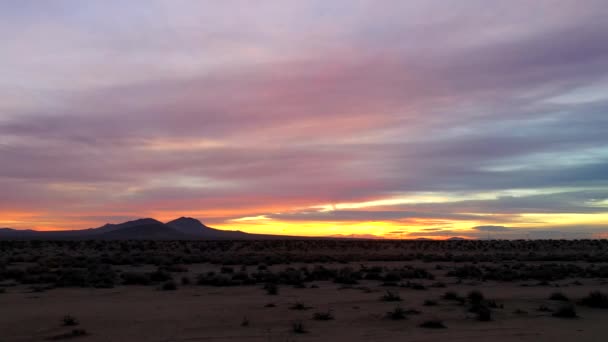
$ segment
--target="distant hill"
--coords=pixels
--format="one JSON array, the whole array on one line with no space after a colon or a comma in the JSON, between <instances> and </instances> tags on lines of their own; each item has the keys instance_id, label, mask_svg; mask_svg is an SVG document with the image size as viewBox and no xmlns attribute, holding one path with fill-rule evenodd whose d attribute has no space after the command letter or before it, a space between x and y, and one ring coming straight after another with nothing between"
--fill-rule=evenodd
<instances>
[{"instance_id":1,"label":"distant hill","mask_svg":"<svg viewBox=\"0 0 608 342\"><path fill-rule=\"evenodd\" d=\"M194 236L198 236L204 239L250 239L257 236L257 234L250 234L239 231L228 231L211 228L205 225L198 220L193 218L183 217L169 222L166 225L181 233Z\"/></svg>"},{"instance_id":2,"label":"distant hill","mask_svg":"<svg viewBox=\"0 0 608 342\"><path fill-rule=\"evenodd\" d=\"M80 230L58 231L19 230L8 228L0 228L0 239L9 240L15 239L20 240L42 239L55 240L86 240L90 239L111 240L237 240L286 239L306 239L307 237L272 235L251 234L239 231L229 231L212 228L205 225L197 219L185 217L182 217L166 223L151 218L145 218L117 224L107 224L100 227Z\"/></svg>"}]
</instances>

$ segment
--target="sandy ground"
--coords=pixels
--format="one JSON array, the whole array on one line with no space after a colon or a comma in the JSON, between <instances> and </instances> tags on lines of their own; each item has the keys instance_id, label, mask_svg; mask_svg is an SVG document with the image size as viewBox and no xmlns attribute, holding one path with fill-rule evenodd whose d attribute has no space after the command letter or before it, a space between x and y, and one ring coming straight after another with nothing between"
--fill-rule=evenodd
<instances>
[{"instance_id":1,"label":"sandy ground","mask_svg":"<svg viewBox=\"0 0 608 342\"><path fill-rule=\"evenodd\" d=\"M176 291L160 291L154 287L122 286L111 289L55 289L43 292L31 292L25 285L8 288L6 293L0 294L0 342L21 341L43 341L70 331L74 328L85 329L89 335L70 339L78 341L278 341L536 341L608 341L608 310L594 309L576 306L580 319L564 319L552 317L550 313L536 311L541 304L553 308L559 306L559 302L547 300L549 294L558 290L571 298L579 298L594 290L607 290L608 286L601 284L600 280L584 280L582 286L542 287L521 287L520 283L448 284L448 288L434 288L427 290L391 288L402 296L403 302L384 302L379 299L386 289L377 282L365 282L350 289L342 289L340 285L328 282L317 282L318 288L299 289L283 286L277 296L268 295L258 286L222 287L182 286ZM495 309L492 322L478 322L462 305L438 299L439 306L423 306L424 299L437 299L448 290L457 291L463 295L474 289L481 290L486 296L504 305L504 309ZM421 311L420 315L410 315L407 320L396 321L385 318L385 313L397 306ZM442 319L447 329L425 329L417 325L430 318ZM331 310L336 319L328 321L317 321L312 319L314 312ZM81 323L75 327L62 327L62 316L70 314ZM301 321L308 333L296 334L291 331L293 321ZM313 308L301 311L289 309L294 302L300 302ZM516 309L526 310L528 314L515 314ZM249 322L248 326L241 325L245 317ZM264 307L271 302L276 307ZM367 292L357 287L368 287Z\"/></svg>"}]
</instances>

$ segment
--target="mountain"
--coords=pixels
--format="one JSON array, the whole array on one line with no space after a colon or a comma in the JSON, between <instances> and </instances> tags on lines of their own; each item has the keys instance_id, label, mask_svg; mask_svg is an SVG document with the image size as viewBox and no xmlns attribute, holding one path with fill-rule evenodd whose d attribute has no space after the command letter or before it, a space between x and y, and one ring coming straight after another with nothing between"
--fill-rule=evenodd
<instances>
[{"instance_id":1,"label":"mountain","mask_svg":"<svg viewBox=\"0 0 608 342\"><path fill-rule=\"evenodd\" d=\"M150 218L142 218L144 219L139 219L118 224L107 224L101 227L84 230L89 233L93 233L97 234L106 233L131 227L146 225L162 225L163 223L154 219Z\"/></svg>"},{"instance_id":2,"label":"mountain","mask_svg":"<svg viewBox=\"0 0 608 342\"><path fill-rule=\"evenodd\" d=\"M143 223L139 225L131 225L99 234L98 237L107 240L189 240L195 239L197 237L189 236L167 226L167 225L160 223Z\"/></svg>"},{"instance_id":3,"label":"mountain","mask_svg":"<svg viewBox=\"0 0 608 342\"><path fill-rule=\"evenodd\" d=\"M181 218L168 222L166 225L181 233L192 236L195 236L204 239L251 239L252 237L256 237L256 234L249 234L239 231L228 231L211 228L203 224L197 219L186 217L181 217Z\"/></svg>"},{"instance_id":4,"label":"mountain","mask_svg":"<svg viewBox=\"0 0 608 342\"><path fill-rule=\"evenodd\" d=\"M11 237L30 236L34 236L39 232L32 230L20 230L9 228L0 228L0 237Z\"/></svg>"},{"instance_id":5,"label":"mountain","mask_svg":"<svg viewBox=\"0 0 608 342\"><path fill-rule=\"evenodd\" d=\"M195 218L182 217L166 223L151 218L145 218L117 224L106 224L100 227L80 230L52 231L21 230L6 228L0 228L0 239L9 240L14 239L27 240L36 239L59 240L92 240L96 239L105 240L236 240L281 239L300 239L305 237L251 234L239 231L229 231L212 228L205 225Z\"/></svg>"}]
</instances>

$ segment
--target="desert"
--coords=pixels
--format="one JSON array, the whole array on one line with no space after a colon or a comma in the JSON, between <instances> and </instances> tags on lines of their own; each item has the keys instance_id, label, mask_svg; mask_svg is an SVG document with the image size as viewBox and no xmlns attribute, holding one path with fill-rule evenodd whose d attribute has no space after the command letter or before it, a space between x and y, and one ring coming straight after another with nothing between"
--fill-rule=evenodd
<instances>
[{"instance_id":1,"label":"desert","mask_svg":"<svg viewBox=\"0 0 608 342\"><path fill-rule=\"evenodd\" d=\"M549 341L562 340L595 341L608 329L603 323L608 316L608 242L604 240L552 241L365 241L331 240L223 241L34 241L0 241L0 310L1 341L34 341L70 339L88 341L384 341L391 340L424 341L465 341L471 339L505 341Z\"/></svg>"}]
</instances>

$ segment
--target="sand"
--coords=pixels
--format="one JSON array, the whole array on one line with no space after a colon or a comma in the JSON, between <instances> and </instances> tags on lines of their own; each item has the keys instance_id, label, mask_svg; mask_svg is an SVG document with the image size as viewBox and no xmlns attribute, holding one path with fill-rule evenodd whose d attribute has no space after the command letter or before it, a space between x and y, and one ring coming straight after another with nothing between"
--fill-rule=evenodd
<instances>
[{"instance_id":1,"label":"sand","mask_svg":"<svg viewBox=\"0 0 608 342\"><path fill-rule=\"evenodd\" d=\"M364 281L350 288L330 282L308 282L319 287L300 289L282 285L277 296L267 295L260 285L228 287L215 287L192 285L181 286L175 291L161 291L155 286L119 286L109 289L75 288L59 288L33 293L28 286L20 285L6 288L6 293L0 294L0 342L41 341L67 333L74 329L85 329L88 335L69 339L79 341L165 341L281 341L535 341L608 341L608 310L577 306L578 319L553 318L551 313L536 311L541 304L553 309L563 303L546 299L552 292L559 291L574 299L579 298L594 290L608 290L601 279L583 279L581 285L570 285L574 279L556 282L560 285L521 287L522 282L497 283L493 282L454 284L454 279L441 279L447 283L447 288L430 288L426 290L386 287L377 281ZM456 291L464 295L474 289L481 290L487 298L494 299L505 308L493 310L493 321L480 322L460 304L439 299L447 290ZM397 306L421 311L420 315L409 315L406 320L389 320L384 315ZM427 329L417 326L422 322L435 318L442 320L447 329ZM379 299L387 288L399 293L402 298L402 302L384 302ZM313 313L331 311L335 319L327 321L312 320ZM79 321L79 325L74 327L61 326L64 315L71 315ZM307 333L297 334L292 331L292 323L301 321ZM313 308L301 311L289 309L297 301ZM438 306L422 306L425 299L438 300ZM528 314L514 313L516 309L525 310ZM276 307L264 307L271 302Z\"/></svg>"}]
</instances>

